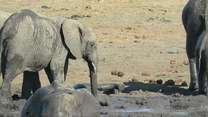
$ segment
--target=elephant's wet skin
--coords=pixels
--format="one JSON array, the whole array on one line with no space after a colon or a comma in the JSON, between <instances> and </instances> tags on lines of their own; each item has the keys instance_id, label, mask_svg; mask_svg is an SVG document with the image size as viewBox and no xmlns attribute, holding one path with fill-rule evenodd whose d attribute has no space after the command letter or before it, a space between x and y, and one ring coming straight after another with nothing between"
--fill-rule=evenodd
<instances>
[{"instance_id":1,"label":"elephant's wet skin","mask_svg":"<svg viewBox=\"0 0 208 117\"><path fill-rule=\"evenodd\" d=\"M196 62L195 47L198 39L201 34L206 28L208 24L207 25L208 14L208 10L207 5L208 7L208 1L206 0L189 0L189 1L184 8L182 14L182 19L185 30L187 35L186 36L186 50L190 65L190 84L189 88L190 90L194 90L198 88L198 81L197 83L198 77L197 75Z\"/></svg>"},{"instance_id":2,"label":"elephant's wet skin","mask_svg":"<svg viewBox=\"0 0 208 117\"><path fill-rule=\"evenodd\" d=\"M33 117L48 116L52 117L73 116L100 116L100 109L99 104L90 92L84 89L77 90L63 89L54 89L53 87L49 86L50 87L46 87L38 89L34 94L34 95L29 98L24 107L22 111L22 117L28 117L32 116Z\"/></svg>"}]
</instances>

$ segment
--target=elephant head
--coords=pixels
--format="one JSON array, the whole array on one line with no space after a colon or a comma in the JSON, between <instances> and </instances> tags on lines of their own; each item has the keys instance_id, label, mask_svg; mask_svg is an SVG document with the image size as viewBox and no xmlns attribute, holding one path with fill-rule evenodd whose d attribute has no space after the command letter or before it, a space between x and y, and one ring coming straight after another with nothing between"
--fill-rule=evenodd
<instances>
[{"instance_id":1,"label":"elephant head","mask_svg":"<svg viewBox=\"0 0 208 117\"><path fill-rule=\"evenodd\" d=\"M98 60L97 47L95 33L94 35L93 30L85 26L79 22L75 20L69 19L65 19L62 24L61 26L61 30L62 40L66 48L69 52L69 58L78 59L79 59L83 58L88 64L89 69L90 73L91 91L97 100L98 99L97 88L97 82Z\"/></svg>"}]
</instances>

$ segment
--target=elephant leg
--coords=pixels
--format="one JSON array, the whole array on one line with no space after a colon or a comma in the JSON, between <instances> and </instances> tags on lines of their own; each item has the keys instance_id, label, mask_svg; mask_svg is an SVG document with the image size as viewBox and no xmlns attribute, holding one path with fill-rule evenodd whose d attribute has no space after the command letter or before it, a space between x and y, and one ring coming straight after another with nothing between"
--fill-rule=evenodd
<instances>
[{"instance_id":1,"label":"elephant leg","mask_svg":"<svg viewBox=\"0 0 208 117\"><path fill-rule=\"evenodd\" d=\"M34 76L33 81L32 89L33 95L35 92L35 91L41 87L41 83L39 77L39 73L38 72L34 72L33 75Z\"/></svg>"},{"instance_id":2,"label":"elephant leg","mask_svg":"<svg viewBox=\"0 0 208 117\"><path fill-rule=\"evenodd\" d=\"M64 69L64 82L66 79L68 68L69 59L67 57L65 62Z\"/></svg>"},{"instance_id":3,"label":"elephant leg","mask_svg":"<svg viewBox=\"0 0 208 117\"><path fill-rule=\"evenodd\" d=\"M194 90L198 88L197 78L198 80L197 73L196 62L195 58L191 58L189 59L190 67L189 65L190 69L190 83L189 90Z\"/></svg>"},{"instance_id":4,"label":"elephant leg","mask_svg":"<svg viewBox=\"0 0 208 117\"><path fill-rule=\"evenodd\" d=\"M200 69L198 77L199 90L199 94L205 94L206 90L205 88L206 86L206 75L205 62L202 56L202 59L200 61L200 66L199 64L200 68Z\"/></svg>"},{"instance_id":5,"label":"elephant leg","mask_svg":"<svg viewBox=\"0 0 208 117\"><path fill-rule=\"evenodd\" d=\"M187 54L189 61L190 67L189 65L190 75L190 81L189 90L194 90L198 88L198 84L197 82L198 78L196 64L195 48L197 42L196 35L193 30L192 28L191 30L189 26L188 28L187 37L186 44L186 48Z\"/></svg>"},{"instance_id":6,"label":"elephant leg","mask_svg":"<svg viewBox=\"0 0 208 117\"><path fill-rule=\"evenodd\" d=\"M22 92L22 96L20 96L24 99L28 99L31 95L31 91L33 91L33 93L38 89L41 87L41 82L40 84L39 76L38 72L33 72L25 71L23 75L23 79Z\"/></svg>"},{"instance_id":7,"label":"elephant leg","mask_svg":"<svg viewBox=\"0 0 208 117\"><path fill-rule=\"evenodd\" d=\"M5 106L8 107L8 105L12 105L11 87L12 82L15 77L21 73L22 73L23 61L22 57L18 56L10 56L6 58L10 58L11 59L7 59L3 58L2 65L3 82L2 83L0 93L0 103Z\"/></svg>"},{"instance_id":8,"label":"elephant leg","mask_svg":"<svg viewBox=\"0 0 208 117\"><path fill-rule=\"evenodd\" d=\"M50 65L50 64L45 68L45 72L47 75L50 83L51 83L55 80L54 79L51 72Z\"/></svg>"}]
</instances>

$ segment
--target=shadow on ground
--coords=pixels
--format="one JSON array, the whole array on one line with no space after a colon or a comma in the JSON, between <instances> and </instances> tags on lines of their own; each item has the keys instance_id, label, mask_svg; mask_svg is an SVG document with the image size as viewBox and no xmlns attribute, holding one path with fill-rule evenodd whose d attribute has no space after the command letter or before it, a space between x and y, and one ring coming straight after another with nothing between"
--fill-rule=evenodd
<instances>
[{"instance_id":1,"label":"shadow on ground","mask_svg":"<svg viewBox=\"0 0 208 117\"><path fill-rule=\"evenodd\" d=\"M178 93L182 95L196 95L199 93L196 91L191 91L187 89L185 89L185 88L178 85L168 86L169 85L159 84L144 83L140 82L127 82L123 83L127 86L122 92L123 93L129 93L133 91L138 91L143 90L141 91L155 92L162 93L166 95L170 95Z\"/></svg>"}]
</instances>

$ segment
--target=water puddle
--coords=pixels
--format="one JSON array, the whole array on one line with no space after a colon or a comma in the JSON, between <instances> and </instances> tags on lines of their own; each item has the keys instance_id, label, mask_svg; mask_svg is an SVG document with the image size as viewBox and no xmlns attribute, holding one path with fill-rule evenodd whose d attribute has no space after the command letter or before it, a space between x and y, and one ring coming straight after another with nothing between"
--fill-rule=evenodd
<instances>
[{"instance_id":1,"label":"water puddle","mask_svg":"<svg viewBox=\"0 0 208 117\"><path fill-rule=\"evenodd\" d=\"M10 113L13 115L20 115L21 114L20 111L14 111Z\"/></svg>"},{"instance_id":2,"label":"water puddle","mask_svg":"<svg viewBox=\"0 0 208 117\"><path fill-rule=\"evenodd\" d=\"M190 113L185 110L181 109L179 110L165 109L159 108L161 109L146 108L127 108L123 109L119 109L113 110L114 112L119 113L135 113L140 112L153 113L155 114L160 113L167 114L176 115L180 115L184 116L189 115L189 114Z\"/></svg>"}]
</instances>

